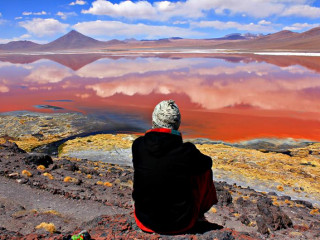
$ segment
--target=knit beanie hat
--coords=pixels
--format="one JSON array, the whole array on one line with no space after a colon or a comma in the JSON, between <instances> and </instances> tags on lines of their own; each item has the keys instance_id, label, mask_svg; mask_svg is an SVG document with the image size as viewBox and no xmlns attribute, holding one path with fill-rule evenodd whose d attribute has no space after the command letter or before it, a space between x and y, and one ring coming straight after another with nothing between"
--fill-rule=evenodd
<instances>
[{"instance_id":1,"label":"knit beanie hat","mask_svg":"<svg viewBox=\"0 0 320 240\"><path fill-rule=\"evenodd\" d=\"M178 107L173 100L165 100L156 105L152 115L152 122L153 128L167 128L171 129L178 130L179 126L180 126L181 118L180 112Z\"/></svg>"}]
</instances>

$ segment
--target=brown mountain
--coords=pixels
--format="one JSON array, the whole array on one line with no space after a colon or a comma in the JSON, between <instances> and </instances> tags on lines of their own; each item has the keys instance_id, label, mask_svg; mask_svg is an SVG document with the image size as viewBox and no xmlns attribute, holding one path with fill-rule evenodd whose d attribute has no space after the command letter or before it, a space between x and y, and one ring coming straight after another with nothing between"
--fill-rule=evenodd
<instances>
[{"instance_id":1,"label":"brown mountain","mask_svg":"<svg viewBox=\"0 0 320 240\"><path fill-rule=\"evenodd\" d=\"M96 40L90 37L88 37L74 30L71 31L65 35L47 44L45 44L41 46L39 46L38 50L50 51L59 50L74 49L95 48L103 47L105 43L101 41Z\"/></svg>"},{"instance_id":2,"label":"brown mountain","mask_svg":"<svg viewBox=\"0 0 320 240\"><path fill-rule=\"evenodd\" d=\"M0 44L0 50L7 51L34 51L38 52L45 51L72 50L83 49L99 49L114 45L124 44L124 42L117 40L112 40L104 42L105 41L99 41L90 37L84 35L74 30L73 30L65 35L49 43L45 44L37 44L33 42L29 41L18 41L10 42L6 44Z\"/></svg>"},{"instance_id":3,"label":"brown mountain","mask_svg":"<svg viewBox=\"0 0 320 240\"><path fill-rule=\"evenodd\" d=\"M320 27L318 27L302 33L297 33L286 30L260 37L256 39L244 41L231 42L217 45L214 48L242 50L262 50L283 51L289 50L316 51L320 51Z\"/></svg>"},{"instance_id":4,"label":"brown mountain","mask_svg":"<svg viewBox=\"0 0 320 240\"><path fill-rule=\"evenodd\" d=\"M0 44L0 50L8 51L15 50L33 49L34 49L40 46L40 44L35 43L31 41L13 41L6 44Z\"/></svg>"}]
</instances>

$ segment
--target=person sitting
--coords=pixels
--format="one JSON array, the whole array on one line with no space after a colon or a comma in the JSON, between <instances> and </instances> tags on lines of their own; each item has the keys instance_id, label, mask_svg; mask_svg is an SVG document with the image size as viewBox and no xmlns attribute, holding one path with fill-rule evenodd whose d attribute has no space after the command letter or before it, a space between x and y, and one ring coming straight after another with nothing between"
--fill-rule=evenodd
<instances>
[{"instance_id":1,"label":"person sitting","mask_svg":"<svg viewBox=\"0 0 320 240\"><path fill-rule=\"evenodd\" d=\"M203 154L198 150L194 144L189 142L183 143L181 133L178 131L180 124L181 115L178 107L173 100L167 100L159 103L155 108L152 115L152 129L148 130L145 135L138 138L132 143L132 152L134 172L134 180L132 196L134 201L134 214L137 225L143 231L152 233L155 232L165 234L176 234L185 232L191 229L195 224L199 218L204 218L204 213L208 211L212 205L217 203L217 197L212 174L212 161L210 157Z\"/></svg>"}]
</instances>

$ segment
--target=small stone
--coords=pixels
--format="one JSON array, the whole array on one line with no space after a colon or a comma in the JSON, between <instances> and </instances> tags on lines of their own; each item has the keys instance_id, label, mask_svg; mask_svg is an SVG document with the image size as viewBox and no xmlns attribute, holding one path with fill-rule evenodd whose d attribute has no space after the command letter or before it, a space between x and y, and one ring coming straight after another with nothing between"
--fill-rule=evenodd
<instances>
[{"instance_id":1,"label":"small stone","mask_svg":"<svg viewBox=\"0 0 320 240\"><path fill-rule=\"evenodd\" d=\"M24 184L28 182L28 180L23 178L24 179L17 179L16 182L20 184Z\"/></svg>"},{"instance_id":2,"label":"small stone","mask_svg":"<svg viewBox=\"0 0 320 240\"><path fill-rule=\"evenodd\" d=\"M8 175L9 178L13 178L14 179L19 177L19 173L12 173Z\"/></svg>"}]
</instances>

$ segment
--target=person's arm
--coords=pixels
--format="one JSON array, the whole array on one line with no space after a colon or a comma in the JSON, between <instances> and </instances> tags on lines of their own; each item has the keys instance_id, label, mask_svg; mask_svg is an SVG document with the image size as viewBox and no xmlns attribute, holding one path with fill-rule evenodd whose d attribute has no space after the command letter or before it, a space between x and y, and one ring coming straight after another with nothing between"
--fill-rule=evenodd
<instances>
[{"instance_id":1,"label":"person's arm","mask_svg":"<svg viewBox=\"0 0 320 240\"><path fill-rule=\"evenodd\" d=\"M140 143L142 139L142 137L138 137L140 138L135 139L132 145L132 158L133 166L135 167L136 160L138 159L138 151L139 153L138 148Z\"/></svg>"},{"instance_id":2,"label":"person's arm","mask_svg":"<svg viewBox=\"0 0 320 240\"><path fill-rule=\"evenodd\" d=\"M198 150L194 144L188 142L184 144L191 149L192 154L191 161L192 161L190 165L191 169L190 169L193 174L199 174L204 172L212 168L212 161L211 157L208 156L203 154Z\"/></svg>"}]
</instances>

